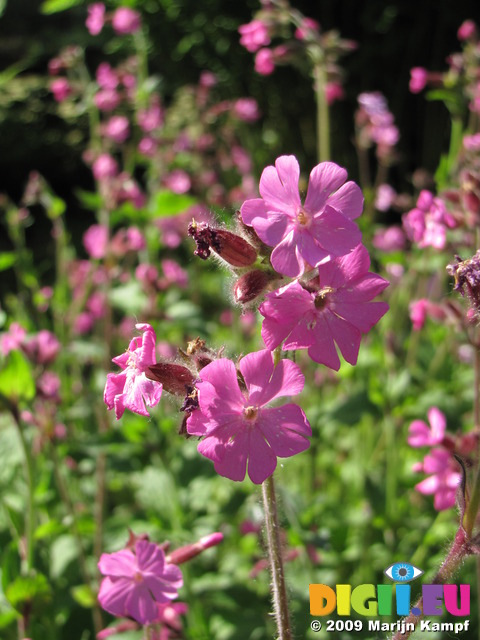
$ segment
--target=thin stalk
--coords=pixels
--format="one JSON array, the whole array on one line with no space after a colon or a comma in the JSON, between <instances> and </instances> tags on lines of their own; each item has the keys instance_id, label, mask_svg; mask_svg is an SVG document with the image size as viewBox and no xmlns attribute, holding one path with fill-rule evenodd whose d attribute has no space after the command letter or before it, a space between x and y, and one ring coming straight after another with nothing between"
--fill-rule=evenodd
<instances>
[{"instance_id":1,"label":"thin stalk","mask_svg":"<svg viewBox=\"0 0 480 640\"><path fill-rule=\"evenodd\" d=\"M292 640L292 635L289 614L288 603L285 580L281 545L279 532L277 506L273 474L262 483L262 492L264 508L267 544L272 581L271 588L278 633L278 640Z\"/></svg>"},{"instance_id":2,"label":"thin stalk","mask_svg":"<svg viewBox=\"0 0 480 640\"><path fill-rule=\"evenodd\" d=\"M35 520L34 505L34 476L32 456L21 425L20 418L17 407L12 405L10 408L19 437L23 454L24 462L25 477L27 485L27 503L25 533L25 549L24 570L27 575L33 570L34 544L34 524Z\"/></svg>"},{"instance_id":3,"label":"thin stalk","mask_svg":"<svg viewBox=\"0 0 480 640\"><path fill-rule=\"evenodd\" d=\"M325 67L322 61L316 61L313 68L314 83L314 87L316 102L317 136L317 158L319 163L325 161L330 160L330 123L329 108L326 97L326 74Z\"/></svg>"}]
</instances>

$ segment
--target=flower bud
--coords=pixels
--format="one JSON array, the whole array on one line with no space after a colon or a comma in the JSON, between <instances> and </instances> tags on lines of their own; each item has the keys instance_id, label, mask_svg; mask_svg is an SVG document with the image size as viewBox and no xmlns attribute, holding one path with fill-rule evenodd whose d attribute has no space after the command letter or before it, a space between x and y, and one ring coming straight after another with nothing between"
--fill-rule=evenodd
<instances>
[{"instance_id":1,"label":"flower bud","mask_svg":"<svg viewBox=\"0 0 480 640\"><path fill-rule=\"evenodd\" d=\"M194 239L197 245L194 255L206 260L210 255L210 250L212 250L230 265L236 267L244 267L252 265L257 260L257 252L253 246L240 236L226 230L213 228L207 223L197 223L194 219L188 227L188 232Z\"/></svg>"},{"instance_id":2,"label":"flower bud","mask_svg":"<svg viewBox=\"0 0 480 640\"><path fill-rule=\"evenodd\" d=\"M218 545L223 539L223 534L219 532L216 532L203 537L197 543L186 545L175 550L165 558L166 562L178 565L191 559L205 550L210 547Z\"/></svg>"},{"instance_id":3,"label":"flower bud","mask_svg":"<svg viewBox=\"0 0 480 640\"><path fill-rule=\"evenodd\" d=\"M245 304L253 300L263 292L271 279L271 276L266 272L260 269L256 269L243 274L235 283L233 289L234 298L237 303Z\"/></svg>"},{"instance_id":4,"label":"flower bud","mask_svg":"<svg viewBox=\"0 0 480 640\"><path fill-rule=\"evenodd\" d=\"M162 384L165 391L175 395L185 395L187 388L192 386L194 381L194 376L188 368L183 366L171 363L159 363L148 366L145 373L148 379L156 381Z\"/></svg>"}]
</instances>

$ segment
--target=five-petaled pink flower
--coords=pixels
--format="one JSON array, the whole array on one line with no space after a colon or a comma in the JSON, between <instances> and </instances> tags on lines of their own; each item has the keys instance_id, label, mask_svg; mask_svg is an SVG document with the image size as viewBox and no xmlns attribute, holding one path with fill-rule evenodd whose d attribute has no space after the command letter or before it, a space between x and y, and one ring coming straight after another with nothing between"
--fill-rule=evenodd
<instances>
[{"instance_id":1,"label":"five-petaled pink flower","mask_svg":"<svg viewBox=\"0 0 480 640\"><path fill-rule=\"evenodd\" d=\"M98 563L98 568L105 577L101 583L98 599L103 609L116 616L123 617L128 616L134 619L142 625L149 625L159 618L159 606L168 603L178 596L177 590L183 585L182 572L176 565L166 563L164 551L157 545L144 540L137 540L135 546L135 553L129 549L124 549L111 554L102 554Z\"/></svg>"},{"instance_id":2,"label":"five-petaled pink flower","mask_svg":"<svg viewBox=\"0 0 480 640\"><path fill-rule=\"evenodd\" d=\"M248 467L248 475L254 484L260 484L275 471L278 457L287 458L303 451L309 447L308 437L313 433L303 411L298 405L290 403L275 407L267 407L269 403L280 397L299 394L304 387L304 377L298 365L288 360L281 360L275 367L272 353L266 350L247 354L239 361L239 370L243 378L240 389L238 373L233 362L224 358L213 361L200 371L200 380L197 384L199 408L193 411L187 422L187 430L190 435L204 436L197 449L200 453L214 462L215 470L221 475L236 481L243 481Z\"/></svg>"},{"instance_id":3,"label":"five-petaled pink flower","mask_svg":"<svg viewBox=\"0 0 480 640\"><path fill-rule=\"evenodd\" d=\"M294 278L304 272L306 262L314 268L336 256L342 256L350 252L361 241L361 233L353 220L361 214L363 206L363 197L360 188L352 181L346 182L347 174L346 170L332 162L322 162L312 170L304 205L300 200L299 185L300 168L295 156L282 156L276 159L275 166L267 166L262 173L259 187L261 198L248 200L241 206L241 214L244 222L253 227L260 238L266 245L274 247L271 257L272 266L280 273Z\"/></svg>"},{"instance_id":4,"label":"five-petaled pink flower","mask_svg":"<svg viewBox=\"0 0 480 640\"><path fill-rule=\"evenodd\" d=\"M430 475L415 486L416 490L425 495L434 495L434 506L437 511L445 510L455 505L456 494L462 477L455 462L450 452L444 449L433 449L430 454L425 455L423 463L418 463L414 465L413 470L419 472L423 472Z\"/></svg>"},{"instance_id":5,"label":"five-petaled pink flower","mask_svg":"<svg viewBox=\"0 0 480 640\"><path fill-rule=\"evenodd\" d=\"M455 228L456 224L454 217L449 213L443 200L427 190L422 190L419 195L415 208L403 215L403 225L408 236L413 242L417 243L419 248L423 248L431 246L437 249L444 249L446 245L446 228Z\"/></svg>"},{"instance_id":6,"label":"five-petaled pink flower","mask_svg":"<svg viewBox=\"0 0 480 640\"><path fill-rule=\"evenodd\" d=\"M319 275L303 286L297 280L268 295L258 309L265 319L262 326L262 336L267 347L272 350L284 341L283 350L308 349L308 354L313 360L336 370L340 368L340 360L335 347L336 343L346 361L356 365L362 333L367 333L388 310L387 302L372 302L373 298L388 286L388 281L373 273L369 273L370 261L368 253L363 245L358 245L354 251L343 257L334 259L318 268Z\"/></svg>"},{"instance_id":7,"label":"five-petaled pink flower","mask_svg":"<svg viewBox=\"0 0 480 640\"><path fill-rule=\"evenodd\" d=\"M119 374L108 373L104 393L104 400L109 410L114 408L117 420L121 417L126 409L144 416L150 416L144 405L152 407L159 403L162 393L162 384L146 378L145 371L149 366L156 363L155 350L156 335L152 327L148 323L135 324L137 330L144 332L142 336L136 337L131 340L128 350L120 356L116 357L112 360L124 370Z\"/></svg>"},{"instance_id":8,"label":"five-petaled pink flower","mask_svg":"<svg viewBox=\"0 0 480 640\"><path fill-rule=\"evenodd\" d=\"M441 443L444 439L446 427L446 419L444 414L436 407L431 407L428 412L429 426L423 420L414 420L409 426L408 444L413 447L433 446Z\"/></svg>"}]
</instances>

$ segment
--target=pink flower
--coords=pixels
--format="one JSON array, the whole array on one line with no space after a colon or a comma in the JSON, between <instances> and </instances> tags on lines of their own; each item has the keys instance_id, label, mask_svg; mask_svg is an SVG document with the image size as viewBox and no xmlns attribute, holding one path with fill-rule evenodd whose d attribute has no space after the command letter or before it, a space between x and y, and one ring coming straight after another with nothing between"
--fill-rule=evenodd
<instances>
[{"instance_id":1,"label":"pink flower","mask_svg":"<svg viewBox=\"0 0 480 640\"><path fill-rule=\"evenodd\" d=\"M96 259L101 259L105 257L107 248L108 238L108 229L105 225L95 224L90 226L84 234L83 239L83 243L86 250L90 257Z\"/></svg>"},{"instance_id":2,"label":"pink flower","mask_svg":"<svg viewBox=\"0 0 480 640\"><path fill-rule=\"evenodd\" d=\"M329 106L338 100L342 100L345 96L345 94L342 85L338 82L327 82L325 88L325 92L326 100Z\"/></svg>"},{"instance_id":3,"label":"pink flower","mask_svg":"<svg viewBox=\"0 0 480 640\"><path fill-rule=\"evenodd\" d=\"M445 248L446 242L446 229L456 227L455 220L452 215L448 213L444 201L427 190L422 190L419 195L416 205L416 207L403 216L403 225L408 237L421 248L431 246L440 249Z\"/></svg>"},{"instance_id":4,"label":"pink flower","mask_svg":"<svg viewBox=\"0 0 480 640\"><path fill-rule=\"evenodd\" d=\"M201 381L197 383L199 406L188 418L187 430L190 435L204 436L197 449L200 453L214 462L215 470L221 475L236 481L243 481L248 466L248 475L254 484L260 484L273 473L277 465L277 457L288 458L309 448L308 438L311 434L311 428L302 410L297 404L290 403L270 408L266 406L275 399L300 393L304 385L304 377L298 365L288 360L281 360L275 368L272 354L266 350L247 354L239 363L239 369L245 383L243 392L239 387L237 371L233 362L224 358L215 360L202 369L200 373Z\"/></svg>"},{"instance_id":5,"label":"pink flower","mask_svg":"<svg viewBox=\"0 0 480 640\"><path fill-rule=\"evenodd\" d=\"M113 13L112 23L113 29L119 34L132 34L138 31L141 26L141 17L138 12L128 7L120 7Z\"/></svg>"},{"instance_id":6,"label":"pink flower","mask_svg":"<svg viewBox=\"0 0 480 640\"><path fill-rule=\"evenodd\" d=\"M102 89L95 94L94 98L94 102L97 107L100 111L107 112L113 111L119 104L121 99L119 94L113 89Z\"/></svg>"},{"instance_id":7,"label":"pink flower","mask_svg":"<svg viewBox=\"0 0 480 640\"><path fill-rule=\"evenodd\" d=\"M388 303L370 301L388 286L388 281L373 273L369 273L370 261L368 253L363 245L358 245L354 251L343 257L334 259L318 268L319 277L309 281L306 289L297 280L268 295L258 309L265 319L262 326L262 336L266 346L272 350L284 341L283 350L308 349L308 355L315 361L336 370L341 366L335 346L336 342L346 362L356 365L362 333L367 333L388 310Z\"/></svg>"},{"instance_id":8,"label":"pink flower","mask_svg":"<svg viewBox=\"0 0 480 640\"><path fill-rule=\"evenodd\" d=\"M409 88L412 93L420 93L425 87L427 83L428 79L428 71L421 67L415 67L410 70L411 77L409 84Z\"/></svg>"},{"instance_id":9,"label":"pink flower","mask_svg":"<svg viewBox=\"0 0 480 640\"><path fill-rule=\"evenodd\" d=\"M431 475L416 485L415 489L425 495L434 495L434 508L439 511L448 509L455 505L456 495L461 479L461 474L456 469L458 468L452 458L451 454L445 449L433 449L430 454L425 455L423 463L415 465L414 470L423 472Z\"/></svg>"},{"instance_id":10,"label":"pink flower","mask_svg":"<svg viewBox=\"0 0 480 640\"><path fill-rule=\"evenodd\" d=\"M155 345L156 335L152 327L148 323L135 324L136 329L144 332L143 336L132 338L127 351L123 354L112 359L124 370L118 374L108 373L104 393L104 401L110 411L114 407L117 420L121 417L126 409L145 416L150 416L144 405L152 407L159 403L162 393L162 385L147 378L145 372L148 366L156 363L155 352Z\"/></svg>"},{"instance_id":11,"label":"pink flower","mask_svg":"<svg viewBox=\"0 0 480 640\"><path fill-rule=\"evenodd\" d=\"M378 186L376 193L375 202L375 208L381 211L387 211L392 205L397 194L395 190L389 185L385 183Z\"/></svg>"},{"instance_id":12,"label":"pink flower","mask_svg":"<svg viewBox=\"0 0 480 640\"><path fill-rule=\"evenodd\" d=\"M409 445L416 448L426 446L433 446L439 444L443 441L446 428L446 419L444 414L436 407L431 407L428 412L429 426L423 420L414 420L409 427L409 435L407 440Z\"/></svg>"},{"instance_id":13,"label":"pink flower","mask_svg":"<svg viewBox=\"0 0 480 640\"><path fill-rule=\"evenodd\" d=\"M21 325L16 322L12 322L7 332L2 332L0 335L0 352L3 356L7 356L11 351L19 349L23 343L26 335L26 330Z\"/></svg>"},{"instance_id":14,"label":"pink flower","mask_svg":"<svg viewBox=\"0 0 480 640\"><path fill-rule=\"evenodd\" d=\"M155 130L160 128L163 124L164 118L164 114L162 108L158 99L155 99L149 107L138 112L138 123L141 129L146 133L150 133Z\"/></svg>"},{"instance_id":15,"label":"pink flower","mask_svg":"<svg viewBox=\"0 0 480 640\"><path fill-rule=\"evenodd\" d=\"M70 84L66 78L57 78L52 80L50 84L50 89L53 94L54 98L57 102L63 102L72 92Z\"/></svg>"},{"instance_id":16,"label":"pink flower","mask_svg":"<svg viewBox=\"0 0 480 640\"><path fill-rule=\"evenodd\" d=\"M189 176L186 172L181 169L173 169L164 179L166 186L172 191L177 194L181 194L185 193L189 191L191 187L191 180Z\"/></svg>"},{"instance_id":17,"label":"pink flower","mask_svg":"<svg viewBox=\"0 0 480 640\"><path fill-rule=\"evenodd\" d=\"M188 285L188 274L176 261L169 259L164 259L161 263L163 272L166 279L169 283L176 284L180 288L186 288Z\"/></svg>"},{"instance_id":18,"label":"pink flower","mask_svg":"<svg viewBox=\"0 0 480 640\"><path fill-rule=\"evenodd\" d=\"M152 138L148 136L144 136L139 142L138 147L138 152L147 157L153 157L156 152L158 147L158 143Z\"/></svg>"},{"instance_id":19,"label":"pink flower","mask_svg":"<svg viewBox=\"0 0 480 640\"><path fill-rule=\"evenodd\" d=\"M88 15L86 21L86 25L88 30L91 35L98 35L102 30L104 25L105 19L105 5L102 3L95 3L88 6L87 9Z\"/></svg>"},{"instance_id":20,"label":"pink flower","mask_svg":"<svg viewBox=\"0 0 480 640\"><path fill-rule=\"evenodd\" d=\"M51 332L47 330L41 330L31 338L25 341L23 347L25 352L31 360L39 364L45 365L54 361L59 353L61 345L56 336Z\"/></svg>"},{"instance_id":21,"label":"pink flower","mask_svg":"<svg viewBox=\"0 0 480 640\"><path fill-rule=\"evenodd\" d=\"M465 20L459 28L457 32L457 36L460 41L464 41L469 39L475 35L477 27L474 21L470 20Z\"/></svg>"},{"instance_id":22,"label":"pink flower","mask_svg":"<svg viewBox=\"0 0 480 640\"><path fill-rule=\"evenodd\" d=\"M304 40L311 39L314 35L318 35L320 27L319 23L315 20L311 18L306 17L303 18L300 26L295 29L294 37L300 40Z\"/></svg>"},{"instance_id":23,"label":"pink flower","mask_svg":"<svg viewBox=\"0 0 480 640\"><path fill-rule=\"evenodd\" d=\"M353 220L362 213L363 199L360 188L352 181L346 182L347 174L346 170L331 162L322 162L311 171L305 204L301 203L298 188L300 169L295 156L282 156L276 159L275 166L266 167L261 176L259 189L262 198L248 200L241 206L241 214L244 222L253 227L262 241L269 246L275 247L271 256L272 265L280 273L294 277L301 275L305 267L305 262L314 267L329 260L334 256L342 256L352 250L361 240L361 234Z\"/></svg>"},{"instance_id":24,"label":"pink flower","mask_svg":"<svg viewBox=\"0 0 480 640\"><path fill-rule=\"evenodd\" d=\"M394 225L383 229L377 230L374 235L372 242L373 246L381 251L388 252L405 249L406 238L404 232L401 227Z\"/></svg>"},{"instance_id":25,"label":"pink flower","mask_svg":"<svg viewBox=\"0 0 480 640\"><path fill-rule=\"evenodd\" d=\"M463 140L463 144L464 148L468 151L480 151L480 133L476 133L478 134L468 135L464 136Z\"/></svg>"},{"instance_id":26,"label":"pink flower","mask_svg":"<svg viewBox=\"0 0 480 640\"><path fill-rule=\"evenodd\" d=\"M141 624L146 625L153 623L159 616L158 606L166 604L175 599L178 595L177 590L183 585L182 572L176 565L166 563L164 551L158 545L139 538L135 545L135 553L129 549L124 549L111 554L102 554L98 563L98 568L105 577L102 581L98 597L99 602L103 609L116 616L121 617L129 616Z\"/></svg>"},{"instance_id":27,"label":"pink flower","mask_svg":"<svg viewBox=\"0 0 480 640\"><path fill-rule=\"evenodd\" d=\"M275 68L274 59L274 55L271 49L267 48L262 48L256 53L255 60L255 71L262 75L268 75L272 74Z\"/></svg>"},{"instance_id":28,"label":"pink flower","mask_svg":"<svg viewBox=\"0 0 480 640\"><path fill-rule=\"evenodd\" d=\"M257 101L253 98L240 98L235 101L233 108L234 113L237 118L246 122L254 122L259 119L260 113Z\"/></svg>"},{"instance_id":29,"label":"pink flower","mask_svg":"<svg viewBox=\"0 0 480 640\"><path fill-rule=\"evenodd\" d=\"M100 181L104 180L108 178L115 177L118 173L118 165L115 159L111 156L109 154L103 153L95 160L92 166L93 174L96 180Z\"/></svg>"},{"instance_id":30,"label":"pink flower","mask_svg":"<svg viewBox=\"0 0 480 640\"><path fill-rule=\"evenodd\" d=\"M419 331L424 327L426 319L427 319L429 302L427 299L420 299L410 303L409 308L410 319L412 322L414 332L415 331Z\"/></svg>"},{"instance_id":31,"label":"pink flower","mask_svg":"<svg viewBox=\"0 0 480 640\"><path fill-rule=\"evenodd\" d=\"M98 67L96 73L96 81L100 88L104 89L108 89L112 90L117 88L119 81L117 72L113 69L109 63L103 61Z\"/></svg>"},{"instance_id":32,"label":"pink flower","mask_svg":"<svg viewBox=\"0 0 480 640\"><path fill-rule=\"evenodd\" d=\"M110 118L103 128L103 133L109 138L113 141L118 144L122 144L126 141L128 137L130 132L129 127L129 122L127 117L119 115L117 115Z\"/></svg>"},{"instance_id":33,"label":"pink flower","mask_svg":"<svg viewBox=\"0 0 480 640\"><path fill-rule=\"evenodd\" d=\"M255 52L262 47L266 46L270 43L270 39L267 26L261 20L253 20L252 22L240 26L238 30L241 36L240 39L240 44L246 48L250 52Z\"/></svg>"}]
</instances>

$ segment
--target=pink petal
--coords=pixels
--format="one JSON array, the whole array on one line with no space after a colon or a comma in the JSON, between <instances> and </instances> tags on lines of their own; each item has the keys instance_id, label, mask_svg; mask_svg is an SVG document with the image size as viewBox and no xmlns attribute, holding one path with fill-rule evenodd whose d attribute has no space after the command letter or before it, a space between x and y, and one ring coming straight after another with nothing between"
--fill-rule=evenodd
<instances>
[{"instance_id":1,"label":"pink petal","mask_svg":"<svg viewBox=\"0 0 480 640\"><path fill-rule=\"evenodd\" d=\"M349 181L344 184L334 193L327 199L327 204L339 211L352 220L360 216L363 210L363 206L364 200L362 192L359 186L352 181Z\"/></svg>"},{"instance_id":2,"label":"pink petal","mask_svg":"<svg viewBox=\"0 0 480 640\"><path fill-rule=\"evenodd\" d=\"M378 295L389 285L388 281L373 273L370 273L358 279L347 282L337 292L336 299L344 301L349 303L358 302L362 303L371 300Z\"/></svg>"},{"instance_id":3,"label":"pink petal","mask_svg":"<svg viewBox=\"0 0 480 640\"><path fill-rule=\"evenodd\" d=\"M431 425L431 439L430 444L438 444L443 440L446 428L446 419L444 414L436 407L431 407L427 413L430 425Z\"/></svg>"},{"instance_id":4,"label":"pink petal","mask_svg":"<svg viewBox=\"0 0 480 640\"><path fill-rule=\"evenodd\" d=\"M292 404L287 404L280 407L271 408L262 410L260 428L264 436L272 448L276 456L284 458L288 458L309 448L310 443L307 438L312 435L312 431L303 411L298 405Z\"/></svg>"},{"instance_id":5,"label":"pink petal","mask_svg":"<svg viewBox=\"0 0 480 640\"><path fill-rule=\"evenodd\" d=\"M201 382L196 385L199 392L199 402L201 410L205 415L215 417L215 414L228 414L242 412L245 400L238 386L236 369L233 363L227 359L223 358L214 361L209 364L200 371ZM209 385L202 385L203 381L209 382Z\"/></svg>"},{"instance_id":6,"label":"pink petal","mask_svg":"<svg viewBox=\"0 0 480 640\"><path fill-rule=\"evenodd\" d=\"M281 360L274 368L272 352L267 350L247 354L240 362L239 367L247 386L250 402L255 405L262 406L276 398L283 396L296 395L302 391L304 384L304 377L298 365L288 360Z\"/></svg>"},{"instance_id":7,"label":"pink petal","mask_svg":"<svg viewBox=\"0 0 480 640\"><path fill-rule=\"evenodd\" d=\"M336 371L338 371L340 367L340 360L335 347L334 341L327 324L325 323L324 319L317 319L317 324L315 328L315 341L308 350L309 357L316 362L323 364Z\"/></svg>"},{"instance_id":8,"label":"pink petal","mask_svg":"<svg viewBox=\"0 0 480 640\"><path fill-rule=\"evenodd\" d=\"M331 162L323 162L318 165L311 171L305 203L305 209L312 213L318 213L324 206L331 193L337 190L345 181L348 175L346 170Z\"/></svg>"},{"instance_id":9,"label":"pink petal","mask_svg":"<svg viewBox=\"0 0 480 640\"><path fill-rule=\"evenodd\" d=\"M353 325L339 317L331 313L329 313L326 317L331 333L345 360L352 365L356 365L361 339L361 332Z\"/></svg>"},{"instance_id":10,"label":"pink petal","mask_svg":"<svg viewBox=\"0 0 480 640\"><path fill-rule=\"evenodd\" d=\"M224 445L221 451L221 456L214 464L216 472L223 476L235 481L243 481L245 477L248 457L249 453L249 438L246 429L243 433L239 433L235 439Z\"/></svg>"},{"instance_id":11,"label":"pink petal","mask_svg":"<svg viewBox=\"0 0 480 640\"><path fill-rule=\"evenodd\" d=\"M440 485L439 480L437 475L433 475L426 478L421 482L416 484L415 487L416 490L425 495L429 495L435 493L438 489Z\"/></svg>"},{"instance_id":12,"label":"pink petal","mask_svg":"<svg viewBox=\"0 0 480 640\"><path fill-rule=\"evenodd\" d=\"M330 256L329 252L324 249L321 245L320 240L318 241L314 238L309 229L298 228L296 232L296 242L298 251L302 257L309 265L314 266L329 258Z\"/></svg>"},{"instance_id":13,"label":"pink petal","mask_svg":"<svg viewBox=\"0 0 480 640\"><path fill-rule=\"evenodd\" d=\"M127 377L125 372L117 374L111 373L107 374L107 378L104 391L104 401L110 411L114 407L115 401L116 396L123 393L123 391Z\"/></svg>"},{"instance_id":14,"label":"pink petal","mask_svg":"<svg viewBox=\"0 0 480 640\"><path fill-rule=\"evenodd\" d=\"M97 565L99 570L103 575L108 576L132 578L137 568L137 563L134 554L129 549L125 549L109 554L102 554Z\"/></svg>"},{"instance_id":15,"label":"pink petal","mask_svg":"<svg viewBox=\"0 0 480 640\"><path fill-rule=\"evenodd\" d=\"M429 444L429 439L430 431L427 425L424 421L418 420L414 420L409 427L409 434L407 440L409 445L416 448L426 446Z\"/></svg>"},{"instance_id":16,"label":"pink petal","mask_svg":"<svg viewBox=\"0 0 480 640\"><path fill-rule=\"evenodd\" d=\"M137 559L138 567L140 571L144 572L148 571L160 574L163 572L165 561L165 555L163 550L154 543L151 543L145 540L137 540L135 547L135 552Z\"/></svg>"},{"instance_id":17,"label":"pink petal","mask_svg":"<svg viewBox=\"0 0 480 640\"><path fill-rule=\"evenodd\" d=\"M254 428L250 433L249 446L248 469L248 474L251 480L255 484L261 484L265 479L273 474L277 465L277 458L271 447L265 440L261 432L258 428Z\"/></svg>"},{"instance_id":18,"label":"pink petal","mask_svg":"<svg viewBox=\"0 0 480 640\"><path fill-rule=\"evenodd\" d=\"M300 170L298 162L294 156L280 156L275 163L275 167L271 166L266 167L262 173L259 186L260 193L262 197L266 202L269 208L284 212L294 218L297 208L301 205L298 188Z\"/></svg>"},{"instance_id":19,"label":"pink petal","mask_svg":"<svg viewBox=\"0 0 480 640\"><path fill-rule=\"evenodd\" d=\"M107 576L102 581L98 595L98 600L103 609L115 616L122 617L127 615L126 601L134 588L134 584L131 580L123 579L117 579L113 580Z\"/></svg>"},{"instance_id":20,"label":"pink petal","mask_svg":"<svg viewBox=\"0 0 480 640\"><path fill-rule=\"evenodd\" d=\"M343 256L337 258L319 268L320 279L323 284L327 284L336 289L343 286L347 282L356 280L364 276L368 273L370 266L370 259L368 251L362 244L358 244L352 251Z\"/></svg>"},{"instance_id":21,"label":"pink petal","mask_svg":"<svg viewBox=\"0 0 480 640\"><path fill-rule=\"evenodd\" d=\"M389 305L384 302L371 302L347 304L349 303L336 302L332 308L336 315L344 319L363 333L369 332L374 325L386 314L389 309Z\"/></svg>"},{"instance_id":22,"label":"pink petal","mask_svg":"<svg viewBox=\"0 0 480 640\"><path fill-rule=\"evenodd\" d=\"M269 246L274 246L281 242L287 231L287 227L290 223L290 218L282 212L273 211L268 208L264 200L260 199L252 199L245 202L241 208L241 213L243 221L248 225L253 226L260 239Z\"/></svg>"},{"instance_id":23,"label":"pink petal","mask_svg":"<svg viewBox=\"0 0 480 640\"><path fill-rule=\"evenodd\" d=\"M272 265L277 272L292 277L296 277L302 275L304 271L304 263L302 258L299 253L296 241L296 235L295 230L291 230L284 238L281 243L276 246L271 255L271 261Z\"/></svg>"},{"instance_id":24,"label":"pink petal","mask_svg":"<svg viewBox=\"0 0 480 640\"><path fill-rule=\"evenodd\" d=\"M333 256L342 256L353 250L361 241L361 233L355 223L341 213L331 207L326 205L322 213L313 219L310 229L312 234L322 247Z\"/></svg>"},{"instance_id":25,"label":"pink petal","mask_svg":"<svg viewBox=\"0 0 480 640\"><path fill-rule=\"evenodd\" d=\"M138 363L139 367L143 370L148 366L156 363L155 347L156 335L152 327L148 323L139 324L141 323L135 325L137 330L144 331L142 338L142 344L140 348Z\"/></svg>"},{"instance_id":26,"label":"pink petal","mask_svg":"<svg viewBox=\"0 0 480 640\"><path fill-rule=\"evenodd\" d=\"M126 601L126 607L129 615L142 625L152 624L158 615L158 610L156 602L153 599L145 583L140 583L131 591Z\"/></svg>"}]
</instances>

